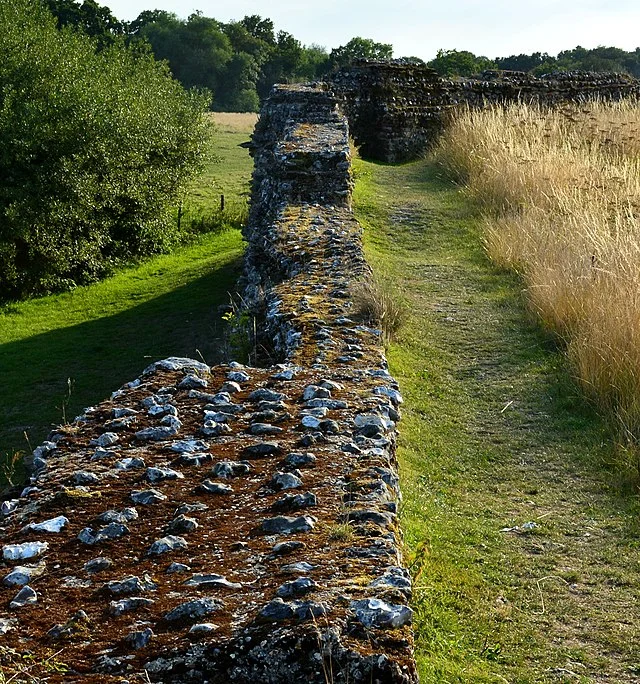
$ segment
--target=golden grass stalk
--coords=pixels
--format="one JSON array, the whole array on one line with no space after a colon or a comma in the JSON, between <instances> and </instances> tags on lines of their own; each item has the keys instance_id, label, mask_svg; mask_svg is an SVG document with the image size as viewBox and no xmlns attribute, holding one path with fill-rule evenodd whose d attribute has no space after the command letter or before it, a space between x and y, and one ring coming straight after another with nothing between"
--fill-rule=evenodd
<instances>
[{"instance_id":1,"label":"golden grass stalk","mask_svg":"<svg viewBox=\"0 0 640 684\"><path fill-rule=\"evenodd\" d=\"M529 301L545 325L563 338L581 384L632 441L640 440L640 104L628 101L619 103L596 102L554 111L523 104L462 113L444 134L436 152L437 158L452 177L462 182L484 211L484 240L488 254L498 265L518 271L525 280Z\"/></svg>"}]
</instances>

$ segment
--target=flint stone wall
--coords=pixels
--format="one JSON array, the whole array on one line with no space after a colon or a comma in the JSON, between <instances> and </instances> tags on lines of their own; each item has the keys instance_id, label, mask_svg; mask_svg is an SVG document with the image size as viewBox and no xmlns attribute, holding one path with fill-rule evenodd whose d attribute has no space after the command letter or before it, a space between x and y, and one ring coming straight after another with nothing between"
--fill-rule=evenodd
<instances>
[{"instance_id":1,"label":"flint stone wall","mask_svg":"<svg viewBox=\"0 0 640 684\"><path fill-rule=\"evenodd\" d=\"M341 106L347 115L352 133L364 156L390 163L408 161L421 156L442 130L450 113L460 106L482 107L519 101L554 106L597 99L617 101L624 98L640 96L640 81L621 74L575 72L550 74L539 78L520 72L487 71L477 78L451 80L442 78L432 69L424 65L390 61L371 61L363 60L337 71L328 81L328 86L341 101Z\"/></svg>"},{"instance_id":2,"label":"flint stone wall","mask_svg":"<svg viewBox=\"0 0 640 684\"><path fill-rule=\"evenodd\" d=\"M362 255L361 231L350 210L351 177L347 125L334 100L323 88L278 87L264 108L254 138L255 171L244 280L247 300L266 313L266 329L281 363L263 369L234 365L211 367L191 359L172 358L152 364L140 376L54 434L32 454L32 480L18 498L1 503L0 670L10 678L25 652L31 654L29 675L51 682L181 682L414 684L417 680L412 645L409 575L402 564L397 513L400 496L395 455L396 424L401 396L387 369L379 332L354 320L351 293L354 280L370 273ZM55 671L54 663L65 663L66 673Z\"/></svg>"}]
</instances>

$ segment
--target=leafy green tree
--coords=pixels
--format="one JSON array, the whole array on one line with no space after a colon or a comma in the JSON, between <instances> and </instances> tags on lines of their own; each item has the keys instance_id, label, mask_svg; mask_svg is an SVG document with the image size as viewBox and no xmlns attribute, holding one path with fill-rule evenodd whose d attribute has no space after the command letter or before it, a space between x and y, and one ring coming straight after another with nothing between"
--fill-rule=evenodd
<instances>
[{"instance_id":1,"label":"leafy green tree","mask_svg":"<svg viewBox=\"0 0 640 684\"><path fill-rule=\"evenodd\" d=\"M46 4L52 13L56 17L59 29L68 26L76 27L97 40L100 47L113 44L116 36L125 35L125 24L117 19L111 12L108 7L99 5L95 0L84 0L81 4L73 0L46 0Z\"/></svg>"},{"instance_id":2,"label":"leafy green tree","mask_svg":"<svg viewBox=\"0 0 640 684\"><path fill-rule=\"evenodd\" d=\"M547 53L536 52L529 55L526 54L512 55L508 57L494 59L498 69L527 72L553 60Z\"/></svg>"},{"instance_id":3,"label":"leafy green tree","mask_svg":"<svg viewBox=\"0 0 640 684\"><path fill-rule=\"evenodd\" d=\"M391 59L393 55L393 47L389 44L378 43L370 39L358 37L353 37L346 45L333 49L330 54L330 59L333 67L337 68L348 65L358 59L369 59L378 60Z\"/></svg>"},{"instance_id":4,"label":"leafy green tree","mask_svg":"<svg viewBox=\"0 0 640 684\"><path fill-rule=\"evenodd\" d=\"M177 82L171 79L165 66L155 61L150 52L142 47L128 50L120 40L96 53L94 41L69 27L58 31L55 19L39 0L16 0L0 4L0 32L3 37L3 58L0 62L0 221L0 297L7 298L43 293L85 283L107 274L115 263L169 248L180 239L172 216L175 204L203 152L208 129L202 114L209 101L203 96L185 92Z\"/></svg>"},{"instance_id":5,"label":"leafy green tree","mask_svg":"<svg viewBox=\"0 0 640 684\"><path fill-rule=\"evenodd\" d=\"M496 63L484 56L477 56L471 52L467 51L449 50L438 50L436 58L426 63L432 68L438 72L441 76L471 76L488 69L493 69L497 68Z\"/></svg>"}]
</instances>

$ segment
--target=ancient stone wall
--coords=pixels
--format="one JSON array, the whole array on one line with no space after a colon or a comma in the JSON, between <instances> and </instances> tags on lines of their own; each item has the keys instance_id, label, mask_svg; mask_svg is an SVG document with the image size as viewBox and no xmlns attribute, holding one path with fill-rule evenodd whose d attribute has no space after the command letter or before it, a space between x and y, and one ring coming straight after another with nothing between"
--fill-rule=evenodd
<instances>
[{"instance_id":1,"label":"ancient stone wall","mask_svg":"<svg viewBox=\"0 0 640 684\"><path fill-rule=\"evenodd\" d=\"M362 255L361 230L351 214L348 129L335 100L322 88L278 87L264 108L254 138L255 171L244 280L247 300L265 315L265 329L280 363L257 369L234 364L212 367L191 359L172 358L152 364L140 376L51 436L32 456L33 477L19 498L2 501L0 616L0 670L9 679L28 661L30 675L51 682L143 682L273 684L285 682L388 684L417 682L412 646L409 575L402 564L397 516L400 496L395 456L396 425L401 395L387 369L379 332L356 319L351 293L355 280L370 273Z\"/></svg>"},{"instance_id":2,"label":"ancient stone wall","mask_svg":"<svg viewBox=\"0 0 640 684\"><path fill-rule=\"evenodd\" d=\"M552 106L596 99L611 100L640 96L640 81L624 75L580 72L557 73L538 78L519 72L503 72L489 71L474 79L441 79L436 72L424 65L390 61L377 62L364 60L336 72L328 81L328 87L341 99L341 105L348 117L351 131L364 156L392 163L418 158L438 136L452 110L463 105L478 107L522 101Z\"/></svg>"}]
</instances>

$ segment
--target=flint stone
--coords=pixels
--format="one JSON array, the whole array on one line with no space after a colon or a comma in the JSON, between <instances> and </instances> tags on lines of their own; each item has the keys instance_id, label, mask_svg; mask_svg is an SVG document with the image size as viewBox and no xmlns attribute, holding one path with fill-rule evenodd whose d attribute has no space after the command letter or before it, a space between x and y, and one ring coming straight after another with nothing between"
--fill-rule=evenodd
<instances>
[{"instance_id":1,"label":"flint stone","mask_svg":"<svg viewBox=\"0 0 640 684\"><path fill-rule=\"evenodd\" d=\"M111 559L104 557L97 557L86 562L83 567L84 570L89 573L97 573L109 568L114 563Z\"/></svg>"},{"instance_id":2,"label":"flint stone","mask_svg":"<svg viewBox=\"0 0 640 684\"><path fill-rule=\"evenodd\" d=\"M197 375L189 374L178 384L178 388L183 389L202 389L207 387L208 383L205 379L201 378Z\"/></svg>"},{"instance_id":3,"label":"flint stone","mask_svg":"<svg viewBox=\"0 0 640 684\"><path fill-rule=\"evenodd\" d=\"M3 550L3 559L6 561L10 561L25 560L31 558L37 558L47 551L49 544L46 542L37 542L26 542L19 544L4 545Z\"/></svg>"},{"instance_id":4,"label":"flint stone","mask_svg":"<svg viewBox=\"0 0 640 684\"><path fill-rule=\"evenodd\" d=\"M127 635L125 641L128 645L137 650L146 647L154 635L153 631L149 627L141 631L135 631Z\"/></svg>"},{"instance_id":5,"label":"flint stone","mask_svg":"<svg viewBox=\"0 0 640 684\"><path fill-rule=\"evenodd\" d=\"M313 408L324 407L330 410L343 410L348 408L347 402L340 400L329 399L319 398L315 398L317 399L312 399L306 402L305 406L309 408Z\"/></svg>"},{"instance_id":6,"label":"flint stone","mask_svg":"<svg viewBox=\"0 0 640 684\"><path fill-rule=\"evenodd\" d=\"M9 574L4 577L3 582L4 585L9 587L14 586L21 586L29 584L34 579L42 575L46 569L46 563L42 563L36 566L16 566Z\"/></svg>"},{"instance_id":7,"label":"flint stone","mask_svg":"<svg viewBox=\"0 0 640 684\"><path fill-rule=\"evenodd\" d=\"M203 374L209 374L210 370L209 366L196 360L183 357L169 357L163 360L158 361L150 365L143 371L143 375L149 374L161 369L163 370L176 371L180 370L182 371Z\"/></svg>"},{"instance_id":8,"label":"flint stone","mask_svg":"<svg viewBox=\"0 0 640 684\"><path fill-rule=\"evenodd\" d=\"M112 510L108 510L98 516L97 520L104 523L126 523L139 518L136 508L128 507L120 511Z\"/></svg>"},{"instance_id":9,"label":"flint stone","mask_svg":"<svg viewBox=\"0 0 640 684\"><path fill-rule=\"evenodd\" d=\"M212 420L208 420L204 422L204 426L202 429L202 433L206 436L218 436L222 434L231 434L232 432L230 426L225 423L219 423Z\"/></svg>"},{"instance_id":10,"label":"flint stone","mask_svg":"<svg viewBox=\"0 0 640 684\"><path fill-rule=\"evenodd\" d=\"M244 448L243 453L247 458L258 458L273 455L279 455L282 451L282 449L278 443L274 442L264 442L249 446Z\"/></svg>"},{"instance_id":11,"label":"flint stone","mask_svg":"<svg viewBox=\"0 0 640 684\"><path fill-rule=\"evenodd\" d=\"M201 440L178 440L180 441L173 442L169 448L173 451L179 453L183 453L187 452L189 453L206 451L208 445Z\"/></svg>"},{"instance_id":12,"label":"flint stone","mask_svg":"<svg viewBox=\"0 0 640 684\"><path fill-rule=\"evenodd\" d=\"M374 627L384 629L395 629L412 623L413 612L408 606L389 604L377 598L366 598L361 600L350 602L350 609L354 612L357 619L366 627Z\"/></svg>"},{"instance_id":13,"label":"flint stone","mask_svg":"<svg viewBox=\"0 0 640 684\"><path fill-rule=\"evenodd\" d=\"M101 447L97 447L90 459L92 462L114 457L116 456L116 452L105 449Z\"/></svg>"},{"instance_id":14,"label":"flint stone","mask_svg":"<svg viewBox=\"0 0 640 684\"><path fill-rule=\"evenodd\" d=\"M225 495L233 493L233 488L229 485L213 482L207 479L200 485L196 488L196 492L200 493L204 493L218 495Z\"/></svg>"},{"instance_id":15,"label":"flint stone","mask_svg":"<svg viewBox=\"0 0 640 684\"><path fill-rule=\"evenodd\" d=\"M179 458L179 463L184 466L191 467L199 467L213 460L212 454L208 453L183 453Z\"/></svg>"},{"instance_id":16,"label":"flint stone","mask_svg":"<svg viewBox=\"0 0 640 684\"><path fill-rule=\"evenodd\" d=\"M149 505L158 503L167 499L167 496L154 489L150 489L148 490L134 490L131 494L131 498L135 504Z\"/></svg>"},{"instance_id":17,"label":"flint stone","mask_svg":"<svg viewBox=\"0 0 640 684\"><path fill-rule=\"evenodd\" d=\"M15 511L18 507L20 499L10 499L12 500L2 501L1 506L1 514L6 517Z\"/></svg>"},{"instance_id":18,"label":"flint stone","mask_svg":"<svg viewBox=\"0 0 640 684\"><path fill-rule=\"evenodd\" d=\"M226 376L228 380L233 382L240 383L245 383L250 380L250 376L246 372L242 371L231 371Z\"/></svg>"},{"instance_id":19,"label":"flint stone","mask_svg":"<svg viewBox=\"0 0 640 684\"><path fill-rule=\"evenodd\" d=\"M219 629L219 626L213 623L199 623L192 626L189 630L189 634L200 635L204 635L209 634Z\"/></svg>"},{"instance_id":20,"label":"flint stone","mask_svg":"<svg viewBox=\"0 0 640 684\"><path fill-rule=\"evenodd\" d=\"M219 600L206 597L188 601L181 604L167 613L165 617L166 622L192 621L212 614L224 607L224 603Z\"/></svg>"},{"instance_id":21,"label":"flint stone","mask_svg":"<svg viewBox=\"0 0 640 684\"><path fill-rule=\"evenodd\" d=\"M177 433L169 427L165 426L161 426L159 427L152 427L146 428L135 433L136 438L141 441L160 441L168 439Z\"/></svg>"},{"instance_id":22,"label":"flint stone","mask_svg":"<svg viewBox=\"0 0 640 684\"><path fill-rule=\"evenodd\" d=\"M191 586L209 588L217 588L240 589L243 584L229 581L223 576L216 574L194 574L193 577L183 583L185 586Z\"/></svg>"},{"instance_id":23,"label":"flint stone","mask_svg":"<svg viewBox=\"0 0 640 684\"><path fill-rule=\"evenodd\" d=\"M312 453L301 453L293 452L288 454L284 461L285 465L289 467L295 468L307 466L312 466L316 464L317 459Z\"/></svg>"},{"instance_id":24,"label":"flint stone","mask_svg":"<svg viewBox=\"0 0 640 684\"><path fill-rule=\"evenodd\" d=\"M144 459L137 457L129 457L121 460L115 463L115 468L118 470L128 470L145 468L146 465Z\"/></svg>"},{"instance_id":25,"label":"flint stone","mask_svg":"<svg viewBox=\"0 0 640 684\"><path fill-rule=\"evenodd\" d=\"M356 510L348 512L348 520L355 522L369 522L384 527L389 527L393 522L393 517L390 513L382 512L372 509L364 509L362 510Z\"/></svg>"},{"instance_id":26,"label":"flint stone","mask_svg":"<svg viewBox=\"0 0 640 684\"><path fill-rule=\"evenodd\" d=\"M281 622L295 618L300 621L324 615L328 612L328 607L324 604L312 602L301 602L295 601L288 603L278 597L262 608L257 617L260 622Z\"/></svg>"},{"instance_id":27,"label":"flint stone","mask_svg":"<svg viewBox=\"0 0 640 684\"><path fill-rule=\"evenodd\" d=\"M310 516L289 517L287 516L278 516L263 521L261 525L261 531L267 534L289 534L297 532L307 532L314 528L315 523L315 519Z\"/></svg>"},{"instance_id":28,"label":"flint stone","mask_svg":"<svg viewBox=\"0 0 640 684\"><path fill-rule=\"evenodd\" d=\"M189 572L191 568L187 565L180 563L176 563L174 562L169 565L166 570L166 574L175 574Z\"/></svg>"},{"instance_id":29,"label":"flint stone","mask_svg":"<svg viewBox=\"0 0 640 684\"><path fill-rule=\"evenodd\" d=\"M114 522L98 530L98 532L94 534L92 528L88 527L84 528L78 535L78 539L85 544L92 545L116 539L121 537L130 533L129 528L123 524Z\"/></svg>"},{"instance_id":30,"label":"flint stone","mask_svg":"<svg viewBox=\"0 0 640 684\"><path fill-rule=\"evenodd\" d=\"M302 509L305 508L317 506L317 496L313 493L307 492L303 494L295 494L288 493L273 503L272 508L275 511L279 511L284 512Z\"/></svg>"},{"instance_id":31,"label":"flint stone","mask_svg":"<svg viewBox=\"0 0 640 684\"><path fill-rule=\"evenodd\" d=\"M250 464L245 461L241 462L231 461L221 461L216 463L212 470L213 476L225 479L246 475L250 472L251 468Z\"/></svg>"},{"instance_id":32,"label":"flint stone","mask_svg":"<svg viewBox=\"0 0 640 684\"><path fill-rule=\"evenodd\" d=\"M184 475L181 473L172 469L168 468L148 467L145 475L145 479L152 483L168 480L183 479Z\"/></svg>"},{"instance_id":33,"label":"flint stone","mask_svg":"<svg viewBox=\"0 0 640 684\"><path fill-rule=\"evenodd\" d=\"M175 514L176 516L189 514L190 513L208 510L209 508L206 504L199 502L193 503L186 503L182 504L176 509Z\"/></svg>"},{"instance_id":34,"label":"flint stone","mask_svg":"<svg viewBox=\"0 0 640 684\"><path fill-rule=\"evenodd\" d=\"M49 533L59 533L65 525L69 523L69 520L64 516L60 516L38 523L31 523L25 526L22 531L25 532L34 532L38 533L42 532Z\"/></svg>"},{"instance_id":35,"label":"flint stone","mask_svg":"<svg viewBox=\"0 0 640 684\"><path fill-rule=\"evenodd\" d=\"M327 399L331 398L331 394L330 390L324 387L320 387L315 385L309 385L304 389L303 394L303 401L308 401L314 399Z\"/></svg>"},{"instance_id":36,"label":"flint stone","mask_svg":"<svg viewBox=\"0 0 640 684\"><path fill-rule=\"evenodd\" d=\"M283 432L283 428L266 423L254 423L249 427L249 432L253 435L271 435L278 434Z\"/></svg>"},{"instance_id":37,"label":"flint stone","mask_svg":"<svg viewBox=\"0 0 640 684\"><path fill-rule=\"evenodd\" d=\"M73 482L77 485L89 485L98 483L100 480L100 476L95 473L87 471L79 471L74 474L73 478Z\"/></svg>"},{"instance_id":38,"label":"flint stone","mask_svg":"<svg viewBox=\"0 0 640 684\"><path fill-rule=\"evenodd\" d=\"M395 566L386 567L384 574L379 578L373 581L368 585L371 587L394 588L400 590L407 595L411 590L411 579L407 570L403 568Z\"/></svg>"},{"instance_id":39,"label":"flint stone","mask_svg":"<svg viewBox=\"0 0 640 684\"><path fill-rule=\"evenodd\" d=\"M292 473L287 473L277 472L268 483L267 486L275 491L280 491L288 489L297 488L301 487L303 483L301 479Z\"/></svg>"},{"instance_id":40,"label":"flint stone","mask_svg":"<svg viewBox=\"0 0 640 684\"><path fill-rule=\"evenodd\" d=\"M37 593L29 586L25 585L18 593L10 603L9 606L10 609L17 609L25 607L25 606L37 603L38 597Z\"/></svg>"},{"instance_id":41,"label":"flint stone","mask_svg":"<svg viewBox=\"0 0 640 684\"><path fill-rule=\"evenodd\" d=\"M302 419L301 423L304 427L316 430L318 429L322 422L322 420L315 416L311 415L305 415Z\"/></svg>"},{"instance_id":42,"label":"flint stone","mask_svg":"<svg viewBox=\"0 0 640 684\"><path fill-rule=\"evenodd\" d=\"M222 386L220 391L225 392L228 394L232 394L237 393L241 391L241 387L237 382L231 381L226 381Z\"/></svg>"},{"instance_id":43,"label":"flint stone","mask_svg":"<svg viewBox=\"0 0 640 684\"><path fill-rule=\"evenodd\" d=\"M168 535L153 542L147 552L147 555L160 555L168 552L186 548L189 546L183 537L172 535Z\"/></svg>"},{"instance_id":44,"label":"flint stone","mask_svg":"<svg viewBox=\"0 0 640 684\"><path fill-rule=\"evenodd\" d=\"M277 589L276 593L278 597L287 598L302 596L316 589L317 585L311 578L301 577L300 578L283 584Z\"/></svg>"},{"instance_id":45,"label":"flint stone","mask_svg":"<svg viewBox=\"0 0 640 684\"><path fill-rule=\"evenodd\" d=\"M307 562L299 562L285 565L280 568L282 573L289 574L302 574L309 573L317 567Z\"/></svg>"},{"instance_id":46,"label":"flint stone","mask_svg":"<svg viewBox=\"0 0 640 684\"><path fill-rule=\"evenodd\" d=\"M6 634L17 626L18 621L14 619L0 618L0 637Z\"/></svg>"},{"instance_id":47,"label":"flint stone","mask_svg":"<svg viewBox=\"0 0 640 684\"><path fill-rule=\"evenodd\" d=\"M255 390L248 395L248 400L252 402L267 401L279 402L288 399L287 395L271 390L267 388L261 388L256 390Z\"/></svg>"},{"instance_id":48,"label":"flint stone","mask_svg":"<svg viewBox=\"0 0 640 684\"><path fill-rule=\"evenodd\" d=\"M112 432L105 432L97 438L90 441L90 446L106 447L111 446L119 441L119 437L116 433Z\"/></svg>"},{"instance_id":49,"label":"flint stone","mask_svg":"<svg viewBox=\"0 0 640 684\"><path fill-rule=\"evenodd\" d=\"M191 532L197 529L199 525L195 519L181 515L170 522L166 529L169 534L182 534Z\"/></svg>"},{"instance_id":50,"label":"flint stone","mask_svg":"<svg viewBox=\"0 0 640 684\"><path fill-rule=\"evenodd\" d=\"M142 578L135 576L130 576L126 577L121 580L116 580L108 582L103 585L103 590L114 595L122 595L140 593L157 589L157 585L146 573Z\"/></svg>"},{"instance_id":51,"label":"flint stone","mask_svg":"<svg viewBox=\"0 0 640 684\"><path fill-rule=\"evenodd\" d=\"M149 609L155 602L154 600L142 597L132 597L116 601L111 601L109 605L109 611L111 615L118 616L128 612L138 611L142 609Z\"/></svg>"},{"instance_id":52,"label":"flint stone","mask_svg":"<svg viewBox=\"0 0 640 684\"><path fill-rule=\"evenodd\" d=\"M272 549L272 553L276 555L286 555L295 551L306 548L306 543L299 541L286 541L284 542L280 542L275 544Z\"/></svg>"}]
</instances>

